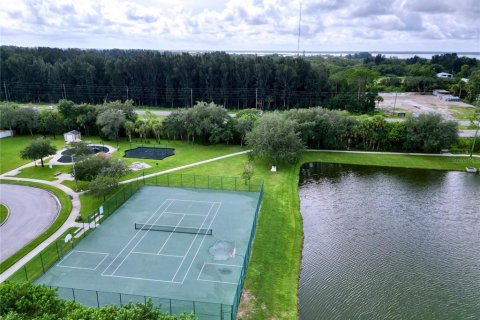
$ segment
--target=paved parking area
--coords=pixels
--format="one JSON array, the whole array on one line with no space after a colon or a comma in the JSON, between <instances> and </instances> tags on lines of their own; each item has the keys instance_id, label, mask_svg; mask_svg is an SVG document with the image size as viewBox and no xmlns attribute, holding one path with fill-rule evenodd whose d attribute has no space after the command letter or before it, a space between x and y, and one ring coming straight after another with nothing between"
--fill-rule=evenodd
<instances>
[{"instance_id":1,"label":"paved parking area","mask_svg":"<svg viewBox=\"0 0 480 320\"><path fill-rule=\"evenodd\" d=\"M0 184L0 202L4 204L9 208L10 214L8 219L0 228L0 262L5 260L38 236L47 229L55 220L58 215L60 208L60 204L57 198L51 193L43 189L21 185L7 184Z\"/></svg>"}]
</instances>

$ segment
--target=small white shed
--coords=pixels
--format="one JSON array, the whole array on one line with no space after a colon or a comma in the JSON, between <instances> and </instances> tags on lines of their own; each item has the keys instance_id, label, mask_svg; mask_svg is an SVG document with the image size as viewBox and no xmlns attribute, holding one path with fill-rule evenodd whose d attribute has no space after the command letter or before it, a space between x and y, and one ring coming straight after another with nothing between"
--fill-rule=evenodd
<instances>
[{"instance_id":1,"label":"small white shed","mask_svg":"<svg viewBox=\"0 0 480 320\"><path fill-rule=\"evenodd\" d=\"M66 142L70 142L81 141L81 134L80 132L76 130L72 130L72 131L65 133L64 134L64 139Z\"/></svg>"},{"instance_id":2,"label":"small white shed","mask_svg":"<svg viewBox=\"0 0 480 320\"><path fill-rule=\"evenodd\" d=\"M13 131L11 130L0 130L0 139L3 138L13 136Z\"/></svg>"}]
</instances>

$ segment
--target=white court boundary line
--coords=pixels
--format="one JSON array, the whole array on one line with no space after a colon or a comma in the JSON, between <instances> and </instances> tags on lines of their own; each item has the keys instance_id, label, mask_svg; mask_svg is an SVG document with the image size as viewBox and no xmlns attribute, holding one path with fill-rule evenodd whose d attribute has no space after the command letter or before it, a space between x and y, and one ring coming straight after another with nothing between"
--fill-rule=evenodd
<instances>
[{"instance_id":1,"label":"white court boundary line","mask_svg":"<svg viewBox=\"0 0 480 320\"><path fill-rule=\"evenodd\" d=\"M76 250L72 250L71 252L60 261L58 262L56 266L57 266L65 268L80 269L87 270L91 270L95 271L99 266L109 255L109 253L98 252L88 251ZM95 266L95 268L78 267L72 266L62 265L61 263L73 253L74 252L78 252L92 254L96 254L105 255L103 259Z\"/></svg>"},{"instance_id":2,"label":"white court boundary line","mask_svg":"<svg viewBox=\"0 0 480 320\"><path fill-rule=\"evenodd\" d=\"M180 255L164 254L159 253L161 254L159 254L146 252L134 251L133 250L132 254L136 254L151 255L160 256L175 257L182 258L185 257Z\"/></svg>"},{"instance_id":3,"label":"white court boundary line","mask_svg":"<svg viewBox=\"0 0 480 320\"><path fill-rule=\"evenodd\" d=\"M116 272L123 264L130 255L142 241L148 233L147 231L137 242L135 245L125 257L121 262L115 269L112 273L113 276ZM153 223L154 224L162 217L165 212L165 210L169 208L172 205L173 201L172 201L162 213L157 217ZM146 221L148 222L151 218L150 218ZM138 230L137 233L140 231L142 230ZM159 208L158 210L155 212L158 212Z\"/></svg>"},{"instance_id":4,"label":"white court boundary line","mask_svg":"<svg viewBox=\"0 0 480 320\"><path fill-rule=\"evenodd\" d=\"M127 243L112 261L104 270L101 274L101 276L109 276L104 274L113 263L127 247L137 236L140 232L142 230L138 230L134 235ZM170 200L171 199L165 199L162 203L147 220L147 222L151 220L156 213L163 207L166 202ZM116 269L111 274L109 275L113 275L115 273ZM120 264L121 265L125 259L125 257Z\"/></svg>"},{"instance_id":5,"label":"white court boundary line","mask_svg":"<svg viewBox=\"0 0 480 320\"><path fill-rule=\"evenodd\" d=\"M190 251L197 238L199 234L197 233L191 242L189 247L178 267L174 275L171 280L173 282L181 267L182 267L186 257ZM214 207L217 203L215 202L211 202L211 205L209 210L207 214L207 216L205 216L200 227L201 228L203 228L203 226L205 223L205 222L210 215L210 213ZM183 284L183 280L182 282L177 282ZM212 221L213 221L215 217L214 217ZM207 235L203 235L204 237Z\"/></svg>"},{"instance_id":6,"label":"white court boundary line","mask_svg":"<svg viewBox=\"0 0 480 320\"><path fill-rule=\"evenodd\" d=\"M168 242L174 233L175 229L178 227L185 217L186 216L182 214L182 216L175 226L174 225L174 229L169 235L161 247L157 252L157 254L160 254L162 250L163 250L165 246Z\"/></svg>"},{"instance_id":7,"label":"white court boundary line","mask_svg":"<svg viewBox=\"0 0 480 320\"><path fill-rule=\"evenodd\" d=\"M164 213L171 214L182 215L197 216L206 216L208 215L202 214L187 213L179 212L166 212Z\"/></svg>"},{"instance_id":8,"label":"white court boundary line","mask_svg":"<svg viewBox=\"0 0 480 320\"><path fill-rule=\"evenodd\" d=\"M204 269L205 265L218 265L232 267L240 268L240 269L244 267L241 265L235 265L216 263L204 263L197 277L198 282L199 281L212 282L225 284L229 284L238 285L238 282L234 282L222 281L215 280L201 279L200 277Z\"/></svg>"},{"instance_id":9,"label":"white court boundary line","mask_svg":"<svg viewBox=\"0 0 480 320\"><path fill-rule=\"evenodd\" d=\"M202 246L205 239L207 235L203 235L203 237L197 250L181 282L183 284L197 256L199 251ZM208 229L211 229L211 227L222 205L222 202L216 202L217 205L218 203L218 207L208 227ZM191 245L190 247L185 255L189 255L188 254L191 248ZM178 269L177 272L174 276L172 280L176 278L175 277L178 272ZM197 235L196 234L194 241L195 239L196 241ZM183 264L183 260L181 264L182 266ZM203 228L203 224L202 222L202 226Z\"/></svg>"}]
</instances>

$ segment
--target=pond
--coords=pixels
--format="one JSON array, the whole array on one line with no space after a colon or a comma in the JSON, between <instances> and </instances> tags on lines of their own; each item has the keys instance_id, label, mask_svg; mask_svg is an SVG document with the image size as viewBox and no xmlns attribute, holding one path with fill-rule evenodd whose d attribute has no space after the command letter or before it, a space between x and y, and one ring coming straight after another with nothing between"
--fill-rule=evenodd
<instances>
[{"instance_id":1,"label":"pond","mask_svg":"<svg viewBox=\"0 0 480 320\"><path fill-rule=\"evenodd\" d=\"M480 319L480 176L461 172L448 172L317 163L308 163L301 168L300 189L301 210L304 222L304 243L299 295L300 307L300 319Z\"/></svg>"}]
</instances>

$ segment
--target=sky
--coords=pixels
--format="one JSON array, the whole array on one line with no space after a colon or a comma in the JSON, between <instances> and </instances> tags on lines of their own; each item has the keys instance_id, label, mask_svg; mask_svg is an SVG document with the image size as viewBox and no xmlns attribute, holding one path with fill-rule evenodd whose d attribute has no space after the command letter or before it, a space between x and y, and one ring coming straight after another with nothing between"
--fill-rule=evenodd
<instances>
[{"instance_id":1,"label":"sky","mask_svg":"<svg viewBox=\"0 0 480 320\"><path fill-rule=\"evenodd\" d=\"M480 52L480 0L259 0L65 0L2 0L0 7L0 41L1 45L91 48L153 49L158 50L222 50L227 51L248 50L297 51L299 14L301 6L300 51L409 51Z\"/></svg>"}]
</instances>

